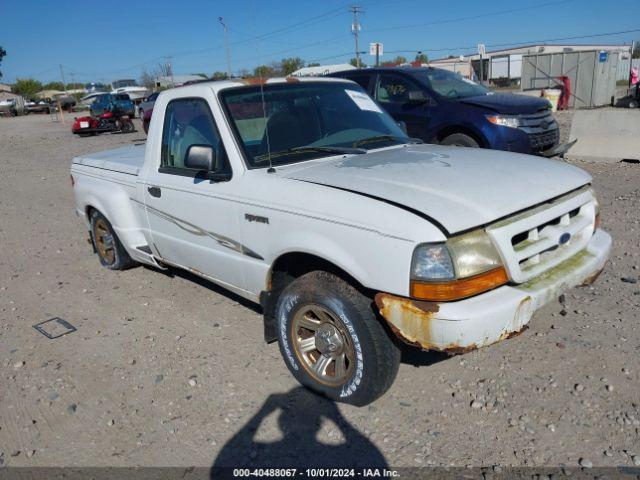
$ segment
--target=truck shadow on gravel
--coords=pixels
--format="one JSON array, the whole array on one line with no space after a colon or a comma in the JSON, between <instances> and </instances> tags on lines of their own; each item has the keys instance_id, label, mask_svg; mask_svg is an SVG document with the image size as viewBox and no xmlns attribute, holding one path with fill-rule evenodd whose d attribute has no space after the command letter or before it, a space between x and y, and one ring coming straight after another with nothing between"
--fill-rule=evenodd
<instances>
[{"instance_id":1,"label":"truck shadow on gravel","mask_svg":"<svg viewBox=\"0 0 640 480\"><path fill-rule=\"evenodd\" d=\"M210 479L234 478L233 470L240 468L256 469L273 468L387 468L387 463L384 456L374 443L365 436L345 419L334 402L321 397L299 386L286 393L270 395L258 411L221 449L210 470ZM255 437L263 421L273 413L277 413L277 422L281 439L271 442L256 441ZM331 444L320 442L317 437L322 427L323 420L331 422L333 431ZM336 435L338 429L341 435Z\"/></svg>"}]
</instances>

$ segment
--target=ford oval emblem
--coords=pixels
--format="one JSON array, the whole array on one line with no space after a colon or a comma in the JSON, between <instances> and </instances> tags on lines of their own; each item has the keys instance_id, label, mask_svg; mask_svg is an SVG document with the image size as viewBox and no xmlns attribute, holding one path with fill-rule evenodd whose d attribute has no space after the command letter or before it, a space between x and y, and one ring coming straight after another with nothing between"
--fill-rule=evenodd
<instances>
[{"instance_id":1,"label":"ford oval emblem","mask_svg":"<svg viewBox=\"0 0 640 480\"><path fill-rule=\"evenodd\" d=\"M562 234L559 239L559 244L562 245L563 245L569 242L571 238L571 234L567 232Z\"/></svg>"}]
</instances>

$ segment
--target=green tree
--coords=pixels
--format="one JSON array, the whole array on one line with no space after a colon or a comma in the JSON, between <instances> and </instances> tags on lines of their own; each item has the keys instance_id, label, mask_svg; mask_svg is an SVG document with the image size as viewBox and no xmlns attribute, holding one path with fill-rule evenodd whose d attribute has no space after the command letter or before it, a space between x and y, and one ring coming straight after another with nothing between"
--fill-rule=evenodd
<instances>
[{"instance_id":1,"label":"green tree","mask_svg":"<svg viewBox=\"0 0 640 480\"><path fill-rule=\"evenodd\" d=\"M216 71L212 74L211 79L214 80L222 80L227 78L227 74L224 72L218 71Z\"/></svg>"},{"instance_id":2,"label":"green tree","mask_svg":"<svg viewBox=\"0 0 640 480\"><path fill-rule=\"evenodd\" d=\"M77 82L73 83L68 83L65 87L69 90L84 89L85 87L86 86L82 83Z\"/></svg>"},{"instance_id":3,"label":"green tree","mask_svg":"<svg viewBox=\"0 0 640 480\"><path fill-rule=\"evenodd\" d=\"M265 65L262 65L255 68L253 74L257 77L267 78L272 77L276 75L275 69L273 67Z\"/></svg>"},{"instance_id":4,"label":"green tree","mask_svg":"<svg viewBox=\"0 0 640 480\"><path fill-rule=\"evenodd\" d=\"M320 66L320 63L316 62L311 62L307 64L307 67L315 67Z\"/></svg>"},{"instance_id":5,"label":"green tree","mask_svg":"<svg viewBox=\"0 0 640 480\"><path fill-rule=\"evenodd\" d=\"M635 44L632 54L632 57L633 59L640 58L640 41L636 41ZM2 51L2 50L0 47L0 56ZM1 79L1 75L0 73L0 77ZM1 55L0 58L1 60Z\"/></svg>"},{"instance_id":6,"label":"green tree","mask_svg":"<svg viewBox=\"0 0 640 480\"><path fill-rule=\"evenodd\" d=\"M12 88L13 92L22 96L28 99L32 99L36 97L36 93L42 90L42 84L38 80L30 79L17 79L15 83Z\"/></svg>"},{"instance_id":7,"label":"green tree","mask_svg":"<svg viewBox=\"0 0 640 480\"><path fill-rule=\"evenodd\" d=\"M54 90L63 91L64 87L63 83L58 81L54 81L43 85L42 88L44 90Z\"/></svg>"},{"instance_id":8,"label":"green tree","mask_svg":"<svg viewBox=\"0 0 640 480\"><path fill-rule=\"evenodd\" d=\"M427 64L428 62L428 56L425 54L419 51L415 58L415 62L418 62L422 64Z\"/></svg>"},{"instance_id":9,"label":"green tree","mask_svg":"<svg viewBox=\"0 0 640 480\"><path fill-rule=\"evenodd\" d=\"M357 62L357 58L352 58L349 60L349 64L355 67L359 66L358 65ZM361 59L360 62L360 67L363 68L367 66Z\"/></svg>"},{"instance_id":10,"label":"green tree","mask_svg":"<svg viewBox=\"0 0 640 480\"><path fill-rule=\"evenodd\" d=\"M291 58L285 58L281 60L280 66L281 74L285 76L289 75L300 68L304 67L305 62L301 58L297 57Z\"/></svg>"},{"instance_id":11,"label":"green tree","mask_svg":"<svg viewBox=\"0 0 640 480\"><path fill-rule=\"evenodd\" d=\"M5 49L3 49L0 45L0 65L2 62L3 57L5 57L7 53ZM2 73L0 70L0 78L2 78Z\"/></svg>"}]
</instances>

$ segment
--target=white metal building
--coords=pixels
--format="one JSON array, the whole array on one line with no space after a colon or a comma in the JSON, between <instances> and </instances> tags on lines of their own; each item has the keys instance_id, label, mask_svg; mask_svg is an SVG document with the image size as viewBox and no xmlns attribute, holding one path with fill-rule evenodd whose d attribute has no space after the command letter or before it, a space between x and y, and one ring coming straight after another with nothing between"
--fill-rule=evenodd
<instances>
[{"instance_id":1,"label":"white metal building","mask_svg":"<svg viewBox=\"0 0 640 480\"><path fill-rule=\"evenodd\" d=\"M620 53L629 56L631 45L593 45L547 44L536 44L493 51L487 51L483 58L483 79L496 83L500 81L518 83L522 73L522 56L528 54L556 53L599 50ZM480 57L478 52L467 56L437 59L429 62L429 66L455 71L468 78L480 78Z\"/></svg>"}]
</instances>

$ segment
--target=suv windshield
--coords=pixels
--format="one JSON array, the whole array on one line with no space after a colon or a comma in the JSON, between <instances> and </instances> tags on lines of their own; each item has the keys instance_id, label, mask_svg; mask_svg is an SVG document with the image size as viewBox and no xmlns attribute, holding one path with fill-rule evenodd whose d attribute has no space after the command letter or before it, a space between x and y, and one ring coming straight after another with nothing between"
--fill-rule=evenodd
<instances>
[{"instance_id":1,"label":"suv windshield","mask_svg":"<svg viewBox=\"0 0 640 480\"><path fill-rule=\"evenodd\" d=\"M491 94L492 92L483 86L463 77L457 73L452 72L440 69L421 69L411 72L411 75L433 90L438 94L446 98L455 99Z\"/></svg>"},{"instance_id":2,"label":"suv windshield","mask_svg":"<svg viewBox=\"0 0 640 480\"><path fill-rule=\"evenodd\" d=\"M221 92L221 98L238 138L243 146L249 167L258 168L285 164L342 153L363 153L371 149L406 143L411 141L390 116L384 112L358 85L346 83L312 82L300 82L296 84L277 84L229 89Z\"/></svg>"}]
</instances>

